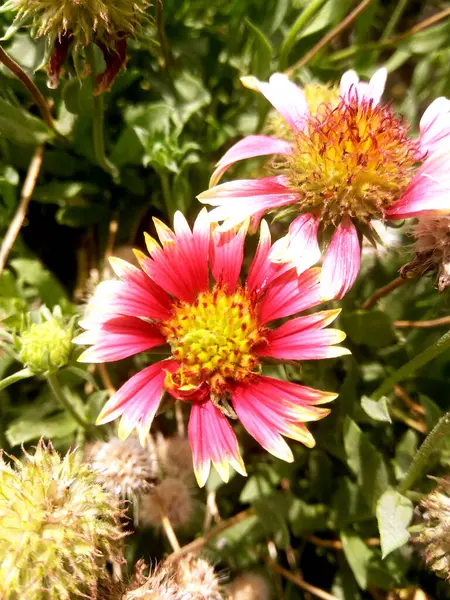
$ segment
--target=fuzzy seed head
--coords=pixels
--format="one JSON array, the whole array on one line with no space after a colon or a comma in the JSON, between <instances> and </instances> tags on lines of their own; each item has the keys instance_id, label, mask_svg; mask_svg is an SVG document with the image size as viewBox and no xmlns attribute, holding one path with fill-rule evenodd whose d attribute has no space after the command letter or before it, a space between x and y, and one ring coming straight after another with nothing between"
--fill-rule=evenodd
<instances>
[{"instance_id":1,"label":"fuzzy seed head","mask_svg":"<svg viewBox=\"0 0 450 600\"><path fill-rule=\"evenodd\" d=\"M256 573L248 572L244 572L233 580L228 587L229 595L229 600L269 600L271 596L269 584L265 578Z\"/></svg>"},{"instance_id":2,"label":"fuzzy seed head","mask_svg":"<svg viewBox=\"0 0 450 600\"><path fill-rule=\"evenodd\" d=\"M337 107L330 103L320 105L316 114L311 115L303 132L296 133L293 138L293 150L290 155L277 159L276 168L281 170L288 178L289 188L299 196L298 209L302 212L316 212L325 223L337 224L343 216L347 215L362 222L368 222L373 218L382 219L387 208L400 197L413 175L418 154L417 142L407 137L407 128L388 106L381 107L369 102L358 103L341 100Z\"/></svg>"},{"instance_id":3,"label":"fuzzy seed head","mask_svg":"<svg viewBox=\"0 0 450 600\"><path fill-rule=\"evenodd\" d=\"M158 456L163 470L166 475L176 478L189 479L193 474L193 464L191 447L188 439L180 436L175 436L164 438L161 436L157 441Z\"/></svg>"},{"instance_id":4,"label":"fuzzy seed head","mask_svg":"<svg viewBox=\"0 0 450 600\"><path fill-rule=\"evenodd\" d=\"M133 580L128 589L123 595L122 600L183 600L179 588L175 582L172 573L167 569L160 565L150 571L149 575L145 577L146 566L143 561L139 561L136 566Z\"/></svg>"},{"instance_id":5,"label":"fuzzy seed head","mask_svg":"<svg viewBox=\"0 0 450 600\"><path fill-rule=\"evenodd\" d=\"M421 503L425 525L424 529L419 536L419 541L425 545L424 551L425 559L429 567L441 577L446 579L450 579L450 477L439 479L439 483L433 492L424 498Z\"/></svg>"},{"instance_id":6,"label":"fuzzy seed head","mask_svg":"<svg viewBox=\"0 0 450 600\"><path fill-rule=\"evenodd\" d=\"M157 479L157 461L153 440L148 436L146 448L142 446L137 439L132 438L122 441L117 438L113 438L107 442L98 442L90 449L87 461L97 473L97 479L107 491L121 498L135 502L137 498L149 492Z\"/></svg>"},{"instance_id":7,"label":"fuzzy seed head","mask_svg":"<svg viewBox=\"0 0 450 600\"><path fill-rule=\"evenodd\" d=\"M219 286L210 291L202 292L194 303L181 302L174 308L172 317L162 325L162 331L172 348L172 355L181 365L175 374L168 373L165 384L168 391L194 392L204 381L214 395L221 396L225 394L229 386L227 380L241 381L249 377L259 364L258 358L252 351L254 347L264 342L263 330L259 325L253 304L245 289L240 288L231 294Z\"/></svg>"},{"instance_id":8,"label":"fuzzy seed head","mask_svg":"<svg viewBox=\"0 0 450 600\"><path fill-rule=\"evenodd\" d=\"M55 318L52 318L43 322L31 324L27 330L23 331L20 337L21 347L19 357L22 363L36 373L40 373L47 374L55 372L65 366L69 361L70 354L72 349L72 328L66 326Z\"/></svg>"},{"instance_id":9,"label":"fuzzy seed head","mask_svg":"<svg viewBox=\"0 0 450 600\"><path fill-rule=\"evenodd\" d=\"M412 262L402 268L402 275L407 276L411 274L421 276L429 272L433 272L437 274L437 283L438 291L441 293L450 286L450 217L446 216L425 216L419 218L418 222L413 229L414 245L413 247L416 255Z\"/></svg>"},{"instance_id":10,"label":"fuzzy seed head","mask_svg":"<svg viewBox=\"0 0 450 600\"><path fill-rule=\"evenodd\" d=\"M48 37L54 39L69 37L73 40L76 46L86 46L95 41L112 48L116 40L136 33L140 26L140 21L145 20L145 11L148 5L147 0L12 0L12 9L17 12L16 21L23 21L32 27L35 37Z\"/></svg>"},{"instance_id":11,"label":"fuzzy seed head","mask_svg":"<svg viewBox=\"0 0 450 600\"><path fill-rule=\"evenodd\" d=\"M0 455L0 597L5 600L52 600L56 598L63 600L95 597L98 580L107 577L106 562L123 562L120 521L122 514L115 497L105 491L96 481L96 475L87 464L78 464L74 451L61 458L50 445L40 442L33 455L26 454L23 462L12 456L12 468Z\"/></svg>"},{"instance_id":12,"label":"fuzzy seed head","mask_svg":"<svg viewBox=\"0 0 450 600\"><path fill-rule=\"evenodd\" d=\"M182 527L188 524L192 515L193 507L191 492L184 481L170 477L168 477L155 487L152 492L142 497L139 512L141 522L145 525L156 527L160 526L162 514L166 515L174 528Z\"/></svg>"},{"instance_id":13,"label":"fuzzy seed head","mask_svg":"<svg viewBox=\"0 0 450 600\"><path fill-rule=\"evenodd\" d=\"M180 559L175 568L174 577L175 581L187 599L192 600L221 600L222 597L220 593L219 582L212 566L208 564L205 560L189 555Z\"/></svg>"}]
</instances>

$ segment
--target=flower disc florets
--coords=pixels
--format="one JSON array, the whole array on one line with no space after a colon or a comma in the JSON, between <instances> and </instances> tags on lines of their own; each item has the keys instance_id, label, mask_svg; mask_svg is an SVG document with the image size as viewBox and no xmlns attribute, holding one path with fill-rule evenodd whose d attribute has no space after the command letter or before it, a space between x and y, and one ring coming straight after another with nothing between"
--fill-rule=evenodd
<instances>
[{"instance_id":1,"label":"flower disc florets","mask_svg":"<svg viewBox=\"0 0 450 600\"><path fill-rule=\"evenodd\" d=\"M34 455L26 455L23 462L16 458L12 458L14 467L9 466L0 455L0 597L4 600L45 600L95 597L98 579L107 577L106 562L122 562L123 558L121 540L123 533L120 526L121 511L115 497L105 491L96 481L96 475L87 464L79 464L73 452L62 458L51 447L40 443Z\"/></svg>"},{"instance_id":2,"label":"flower disc florets","mask_svg":"<svg viewBox=\"0 0 450 600\"><path fill-rule=\"evenodd\" d=\"M407 128L388 106L378 106L371 102L360 103L341 100L337 107L330 103L318 105L318 113L310 115L305 130L294 133L292 153L280 159L277 164L287 174L288 186L299 195L299 208L301 212L317 211L322 221L337 224L342 216L346 215L367 223L372 218L382 218L386 209L401 196L414 173L414 166L417 161L418 147L414 140L407 138Z\"/></svg>"},{"instance_id":3,"label":"flower disc florets","mask_svg":"<svg viewBox=\"0 0 450 600\"><path fill-rule=\"evenodd\" d=\"M171 318L163 324L162 331L172 348L172 354L181 366L174 374L168 373L166 381L169 387L182 392L197 390L203 383L207 383L212 393L221 396L227 391L229 380L242 381L250 376L259 364L258 358L252 353L252 349L264 343L264 329L259 326L256 312L250 297L245 288L239 288L232 294L227 293L226 288L217 286L211 291L202 292L194 303L180 302L173 309Z\"/></svg>"}]
</instances>

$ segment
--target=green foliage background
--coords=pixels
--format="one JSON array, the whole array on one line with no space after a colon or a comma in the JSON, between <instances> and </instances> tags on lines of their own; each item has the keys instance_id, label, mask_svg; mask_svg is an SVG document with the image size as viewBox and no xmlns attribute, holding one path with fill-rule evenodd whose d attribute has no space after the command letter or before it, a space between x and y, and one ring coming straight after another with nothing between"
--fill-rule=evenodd
<instances>
[{"instance_id":1,"label":"green foliage background","mask_svg":"<svg viewBox=\"0 0 450 600\"><path fill-rule=\"evenodd\" d=\"M105 151L121 173L115 180L95 162L92 134L92 83L67 73L57 90L47 90L45 72L33 72L43 59L44 40L33 41L26 30L18 30L4 46L34 80L52 105L57 127L65 139L57 139L43 122L26 91L4 66L0 70L0 235L4 234L16 210L26 170L37 145L45 143L44 159L25 223L0 280L0 318L9 326L20 323L23 314L45 303L50 309L59 303L68 317L78 312L104 263L111 220L119 223L114 247L143 247L143 232L152 229L151 216L170 221L177 208L193 219L200 207L194 196L206 189L215 162L236 139L263 129L269 103L241 85L239 77L251 73L264 80L274 71L291 67L357 5L350 0L215 0L164 0L162 25L153 17L145 27L145 39L130 41L128 67L105 97ZM330 416L312 428L318 444L312 451L292 442L296 461L289 465L269 456L240 431L249 478L235 476L227 486L211 475L206 490L216 490L218 507L224 520L251 505L256 513L222 534L219 545L210 543L206 554L224 571L233 574L250 567L264 568L268 540L274 540L280 564L289 568L287 556L293 550L297 566L306 580L343 600L394 598L393 588L420 587L435 599L449 598L449 586L428 572L414 543L405 544L383 559L379 547L365 544L367 538L379 537L376 509L381 510L380 527L389 529L384 518L401 525L392 542L393 546L404 536L413 505L436 484L425 477L417 482L402 513L394 492L377 501L403 478L422 440L450 405L448 386L450 368L448 351L402 381L403 389L415 403L413 410L390 388L378 403L370 396L390 374L435 342L447 329L398 328L395 321L432 319L448 315L449 294L437 295L432 277L408 282L368 311L360 310L365 298L397 276L398 269L410 258L410 240L402 228L398 233L398 245L388 251L366 253L357 283L340 305L344 308L338 325L347 332L351 358L304 363L300 380L317 388L341 391ZM447 2L410 0L398 2L373 0L352 24L292 74L300 85L310 81L337 82L344 70L354 67L363 78L384 63L390 73L386 95L416 128L424 108L439 95L450 95L450 22L448 18L412 35L411 28L449 6ZM61 452L81 441L76 423L59 408L44 381L28 378L0 392L0 441L3 448L16 454L45 435ZM61 372L61 385L92 422L108 395L95 373L96 388L85 384L92 376L87 372ZM168 549L159 531L139 530L128 539L129 565L142 556L148 561L161 558ZM432 456L426 472L436 476L449 472L450 441L445 440ZM302 590L272 574L276 597L288 599L309 598ZM205 491L194 491L199 514L179 538L186 543L200 533ZM109 369L116 387L141 364L127 359ZM5 353L0 354L0 379L13 374L21 367ZM158 419L157 428L167 433L176 429L172 411ZM257 164L247 161L233 173L250 177ZM313 536L341 542L340 549L318 546ZM4 33L12 23L7 12L0 21ZM277 376L299 378L290 366ZM275 237L283 232L278 223L272 228Z\"/></svg>"}]
</instances>

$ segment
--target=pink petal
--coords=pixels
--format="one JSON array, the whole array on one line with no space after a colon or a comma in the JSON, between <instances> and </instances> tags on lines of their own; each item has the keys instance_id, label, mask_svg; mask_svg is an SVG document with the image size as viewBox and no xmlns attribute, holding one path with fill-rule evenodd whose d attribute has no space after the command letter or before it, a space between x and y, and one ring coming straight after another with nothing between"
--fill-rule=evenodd
<instances>
[{"instance_id":1,"label":"pink petal","mask_svg":"<svg viewBox=\"0 0 450 600\"><path fill-rule=\"evenodd\" d=\"M313 268L298 276L295 271L291 270L275 279L268 287L267 291L263 297L260 306L260 323L264 324L277 319L292 315L306 309L313 307L321 302L320 293L320 268Z\"/></svg>"},{"instance_id":2,"label":"pink petal","mask_svg":"<svg viewBox=\"0 0 450 600\"><path fill-rule=\"evenodd\" d=\"M345 72L341 78L340 87L340 96L347 102L354 100L361 102L372 101L375 106L379 103L384 92L387 76L387 69L381 68L374 73L369 82L360 82L357 73L352 70Z\"/></svg>"},{"instance_id":3,"label":"pink petal","mask_svg":"<svg viewBox=\"0 0 450 600\"><path fill-rule=\"evenodd\" d=\"M88 349L78 358L78 362L94 363L116 361L165 343L165 339L158 327L134 317L120 316L102 323L101 327L84 332L72 341L76 344L94 344Z\"/></svg>"},{"instance_id":4,"label":"pink petal","mask_svg":"<svg viewBox=\"0 0 450 600\"><path fill-rule=\"evenodd\" d=\"M292 263L296 268L298 276L320 260L321 253L317 238L317 234L320 222L314 214L309 213L298 216L290 225L288 235L282 238L275 243L270 254L270 258L273 262Z\"/></svg>"},{"instance_id":5,"label":"pink petal","mask_svg":"<svg viewBox=\"0 0 450 600\"><path fill-rule=\"evenodd\" d=\"M401 219L429 214L448 214L450 210L450 150L432 153L418 169L414 177L406 189L401 199L392 205L386 212L386 216L391 219Z\"/></svg>"},{"instance_id":6,"label":"pink petal","mask_svg":"<svg viewBox=\"0 0 450 600\"><path fill-rule=\"evenodd\" d=\"M168 318L170 314L171 300L169 296L164 293L164 304L158 294L154 295L152 287L154 285L145 274L136 269L143 277L142 286L130 281L105 281L100 283L95 290L94 294L88 304L87 311L89 318L99 321L103 318L99 315L104 315L107 320L111 314L139 317L158 320L163 320ZM149 286L144 285L144 282L151 282ZM99 316L95 317L96 312Z\"/></svg>"},{"instance_id":7,"label":"pink petal","mask_svg":"<svg viewBox=\"0 0 450 600\"><path fill-rule=\"evenodd\" d=\"M208 255L210 239L210 224L206 209L198 214L192 233L184 217L178 210L175 214L174 221L175 234L161 222L155 219L155 223L162 245L162 249L153 238L147 236L146 241L151 257L149 258L142 254L137 254L143 269L155 282L174 296L186 301L193 301L198 293L208 288Z\"/></svg>"},{"instance_id":8,"label":"pink petal","mask_svg":"<svg viewBox=\"0 0 450 600\"><path fill-rule=\"evenodd\" d=\"M242 265L244 244L247 230L246 224L243 224L237 232L230 230L225 232L221 232L216 229L213 232L210 252L211 256L210 260L212 273L217 283L224 283L230 293L234 292L238 281Z\"/></svg>"},{"instance_id":9,"label":"pink petal","mask_svg":"<svg viewBox=\"0 0 450 600\"><path fill-rule=\"evenodd\" d=\"M135 427L138 431L142 443L145 442L154 417L159 406L164 387L164 382L166 370L175 370L177 364L172 361L160 361L142 370L129 379L107 402L97 419L98 425L112 421L122 415L119 427L119 437L125 440Z\"/></svg>"},{"instance_id":10,"label":"pink petal","mask_svg":"<svg viewBox=\"0 0 450 600\"><path fill-rule=\"evenodd\" d=\"M238 385L232 393L233 406L240 420L249 433L267 450L274 455L289 462L293 460L292 453L281 435L295 439L310 447L315 445L314 439L302 422L319 420L328 414L329 410L316 407L315 405L335 399L335 395L322 392L291 383L273 379L269 377L257 376L250 383Z\"/></svg>"},{"instance_id":11,"label":"pink petal","mask_svg":"<svg viewBox=\"0 0 450 600\"><path fill-rule=\"evenodd\" d=\"M304 130L306 121L309 116L309 108L303 92L297 85L290 81L286 75L279 73L275 73L270 78L268 83L259 81L256 77L245 77L240 80L248 87L259 90L289 124L294 131Z\"/></svg>"},{"instance_id":12,"label":"pink petal","mask_svg":"<svg viewBox=\"0 0 450 600\"><path fill-rule=\"evenodd\" d=\"M351 353L348 349L334 346L344 340L346 336L344 332L334 329L323 329L336 318L340 311L338 310L323 311L310 315L291 319L276 329L268 332L266 336L268 344L259 351L258 355L281 359L305 360L331 358Z\"/></svg>"},{"instance_id":13,"label":"pink petal","mask_svg":"<svg viewBox=\"0 0 450 600\"><path fill-rule=\"evenodd\" d=\"M321 296L323 301L342 298L352 286L359 272L361 259L361 250L357 231L350 218L346 216L344 216L335 231L325 254L322 270L320 289Z\"/></svg>"},{"instance_id":14,"label":"pink petal","mask_svg":"<svg viewBox=\"0 0 450 600\"><path fill-rule=\"evenodd\" d=\"M425 111L420 121L420 134L419 141L421 151L431 153L437 151L444 150L450 146L450 100L444 97L439 97L433 101Z\"/></svg>"},{"instance_id":15,"label":"pink petal","mask_svg":"<svg viewBox=\"0 0 450 600\"><path fill-rule=\"evenodd\" d=\"M274 279L291 268L290 264L276 264L269 260L269 255L271 248L271 237L269 228L266 221L261 222L259 242L249 271L246 283L248 290L259 296L263 294L270 283Z\"/></svg>"},{"instance_id":16,"label":"pink petal","mask_svg":"<svg viewBox=\"0 0 450 600\"><path fill-rule=\"evenodd\" d=\"M290 153L291 149L291 144L284 140L262 135L251 135L244 138L232 146L224 155L217 164L215 171L211 177L209 187L215 186L228 168L236 162L242 160L255 157L265 156L273 154L280 154L285 155Z\"/></svg>"},{"instance_id":17,"label":"pink petal","mask_svg":"<svg viewBox=\"0 0 450 600\"><path fill-rule=\"evenodd\" d=\"M227 230L241 223L247 218L270 209L287 205L297 201L297 194L291 192L286 186L287 180L282 176L276 176L259 179L237 180L219 185L200 194L197 199L203 203L217 207L208 214L211 222L227 221Z\"/></svg>"},{"instance_id":18,"label":"pink petal","mask_svg":"<svg viewBox=\"0 0 450 600\"><path fill-rule=\"evenodd\" d=\"M236 471L245 476L246 472L240 453L236 437L230 425L224 415L209 400L205 402L193 402L191 410L188 428L188 433L193 455L194 470L199 486L203 488L209 475L211 461L221 477L226 483L229 478L229 463Z\"/></svg>"}]
</instances>

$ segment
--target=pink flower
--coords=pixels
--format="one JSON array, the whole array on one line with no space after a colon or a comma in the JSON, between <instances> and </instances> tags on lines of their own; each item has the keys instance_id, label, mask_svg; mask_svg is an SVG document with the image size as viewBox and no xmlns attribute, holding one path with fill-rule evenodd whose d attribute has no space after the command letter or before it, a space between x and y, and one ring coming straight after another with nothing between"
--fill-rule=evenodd
<instances>
[{"instance_id":1,"label":"pink flower","mask_svg":"<svg viewBox=\"0 0 450 600\"><path fill-rule=\"evenodd\" d=\"M376 72L368 83L361 82L353 70L343 74L338 93L325 86L308 86L303 91L282 74L273 74L267 84L252 77L242 78L245 85L262 93L277 110L289 127L278 127L284 139L262 135L251 135L238 142L228 150L219 162L211 178L211 188L199 195L199 200L214 207L210 214L211 221L222 221L221 230L236 226L248 218L258 221L267 211L279 211L292 219L288 234L274 245L270 258L277 263L293 263L299 274L319 261L322 251L318 240L330 240L324 254L321 282L321 299L341 299L354 283L360 268L361 237L366 236L374 245L379 238L371 224L372 220L395 220L427 214L448 214L450 210L450 99L438 98L426 110L420 122L420 136L416 139L409 136L407 124L387 105L380 104L387 73L383 68ZM236 180L216 186L224 172L236 162L247 158L275 155L271 167L274 174L260 179Z\"/></svg>"},{"instance_id":2,"label":"pink flower","mask_svg":"<svg viewBox=\"0 0 450 600\"><path fill-rule=\"evenodd\" d=\"M227 417L238 418L251 435L267 450L281 459L293 461L292 452L282 436L293 438L312 448L314 440L304 423L325 417L329 411L319 405L335 399L335 394L264 376L260 371L266 357L280 361L323 359L348 354L348 349L334 346L345 338L344 332L326 327L338 316L339 310L330 310L293 318L275 327L273 323L319 304L319 268L307 270L300 276L288 265L275 264L268 259L271 250L270 233L264 220L261 225L260 241L245 283L241 284L239 278L242 265L246 226L224 232L211 225L205 208L198 216L192 231L181 213L176 212L173 231L155 218L155 224L160 242L146 235L149 257L137 251L141 270L118 258L111 259L111 265L120 280L103 282L97 288L81 326L87 330L76 338L75 343L92 345L79 358L82 362L101 362L114 361L160 346L167 358L145 368L129 379L107 402L98 419L98 423L105 423L120 417L119 436L124 439L136 428L144 442L165 391L177 400L191 403L189 437L193 452L194 468L200 486L204 485L212 462L224 480L228 480L230 463L241 475L246 473L236 437Z\"/></svg>"}]
</instances>

